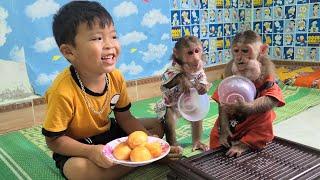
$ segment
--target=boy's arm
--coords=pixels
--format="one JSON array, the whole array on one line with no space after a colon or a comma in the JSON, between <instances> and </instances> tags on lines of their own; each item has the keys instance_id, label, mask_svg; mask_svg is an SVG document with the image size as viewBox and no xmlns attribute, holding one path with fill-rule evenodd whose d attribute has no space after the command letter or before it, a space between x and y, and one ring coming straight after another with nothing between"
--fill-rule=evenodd
<instances>
[{"instance_id":1,"label":"boy's arm","mask_svg":"<svg viewBox=\"0 0 320 180\"><path fill-rule=\"evenodd\" d=\"M102 154L104 145L89 145L81 143L67 136L63 135L64 136L50 138L52 137L45 137L46 142L48 146L53 152L64 155L68 156L81 157L88 159L92 161L96 164L101 167L107 168L113 165L112 161L111 161Z\"/></svg>"},{"instance_id":2,"label":"boy's arm","mask_svg":"<svg viewBox=\"0 0 320 180\"><path fill-rule=\"evenodd\" d=\"M149 135L151 135L139 120L134 117L131 113L130 110L125 110L127 111L121 111L123 112L118 111L114 111L115 117L115 118L122 129L128 134L129 134L135 131L143 131L147 133Z\"/></svg>"}]
</instances>

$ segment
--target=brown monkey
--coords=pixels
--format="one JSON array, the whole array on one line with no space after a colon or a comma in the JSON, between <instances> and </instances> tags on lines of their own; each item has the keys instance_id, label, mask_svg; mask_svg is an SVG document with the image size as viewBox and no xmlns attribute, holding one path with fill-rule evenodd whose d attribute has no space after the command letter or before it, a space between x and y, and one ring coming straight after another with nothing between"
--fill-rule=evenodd
<instances>
[{"instance_id":1,"label":"brown monkey","mask_svg":"<svg viewBox=\"0 0 320 180\"><path fill-rule=\"evenodd\" d=\"M276 116L273 107L285 105L281 90L275 81L275 71L274 64L267 58L268 50L268 45L262 43L261 38L257 33L251 30L247 30L236 35L232 44L232 51L233 59L226 65L225 72L225 77L233 75L239 75L249 78L255 85L257 90L256 99L252 102L245 102L239 101L235 103L220 103L217 91L211 97L219 103L219 106L219 117L211 131L210 138L210 148L214 149L223 146L229 148L226 155L231 156L239 156L245 151L249 149L262 149L266 144L272 140L274 136L272 128L272 123Z\"/></svg>"},{"instance_id":2,"label":"brown monkey","mask_svg":"<svg viewBox=\"0 0 320 180\"><path fill-rule=\"evenodd\" d=\"M199 94L204 94L208 91L209 85L205 74L203 69L204 63L202 57L202 46L201 42L197 37L193 36L186 36L181 38L177 41L173 50L172 59L172 65L166 69L166 71L162 75L162 81L161 90L163 94L163 98L156 104L155 109L159 117L163 120L164 124L166 138L170 145L174 146L178 146L176 138L176 134L175 130L176 126L176 120L181 116L177 109L177 105L178 99L182 93L190 93L189 89L192 87L196 88ZM191 122L192 126L192 140L193 146L192 150L200 149L205 151L209 149L208 146L200 141L202 132L202 120L199 121Z\"/></svg>"}]
</instances>

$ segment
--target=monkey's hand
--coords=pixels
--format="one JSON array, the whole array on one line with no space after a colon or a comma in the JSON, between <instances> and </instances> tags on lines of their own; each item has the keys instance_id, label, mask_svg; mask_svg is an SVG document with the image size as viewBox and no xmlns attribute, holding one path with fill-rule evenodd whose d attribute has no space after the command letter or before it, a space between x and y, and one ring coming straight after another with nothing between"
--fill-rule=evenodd
<instances>
[{"instance_id":1,"label":"monkey's hand","mask_svg":"<svg viewBox=\"0 0 320 180\"><path fill-rule=\"evenodd\" d=\"M246 144L245 144L239 141L234 141L236 142L232 142L232 144L231 148L227 151L226 155L229 157L233 157L234 156L238 157L241 156L242 153L250 149L249 148Z\"/></svg>"},{"instance_id":2,"label":"monkey's hand","mask_svg":"<svg viewBox=\"0 0 320 180\"><path fill-rule=\"evenodd\" d=\"M232 105L235 113L239 116L247 117L248 116L251 114L252 114L253 104L252 102L238 101L236 103Z\"/></svg>"},{"instance_id":3,"label":"monkey's hand","mask_svg":"<svg viewBox=\"0 0 320 180\"><path fill-rule=\"evenodd\" d=\"M243 100L239 100L233 103L224 103L222 106L222 107L226 113L228 118L231 119L233 119L239 116L243 116L245 117L251 114L253 105L253 103L249 102L241 101Z\"/></svg>"},{"instance_id":4,"label":"monkey's hand","mask_svg":"<svg viewBox=\"0 0 320 180\"><path fill-rule=\"evenodd\" d=\"M192 151L198 150L199 149L203 151L208 151L209 150L209 146L205 144L200 141L197 141L193 143Z\"/></svg>"},{"instance_id":5,"label":"monkey's hand","mask_svg":"<svg viewBox=\"0 0 320 180\"><path fill-rule=\"evenodd\" d=\"M202 95L206 93L207 93L207 85L200 83L199 83L195 85L195 87L197 90L198 94Z\"/></svg>"}]
</instances>

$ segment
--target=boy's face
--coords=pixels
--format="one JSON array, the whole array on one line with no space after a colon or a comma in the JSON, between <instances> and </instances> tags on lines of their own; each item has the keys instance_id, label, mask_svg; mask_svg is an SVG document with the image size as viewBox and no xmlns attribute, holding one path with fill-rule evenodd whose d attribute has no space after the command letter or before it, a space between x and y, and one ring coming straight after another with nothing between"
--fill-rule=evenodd
<instances>
[{"instance_id":1,"label":"boy's face","mask_svg":"<svg viewBox=\"0 0 320 180\"><path fill-rule=\"evenodd\" d=\"M101 28L98 22L93 24L91 30L87 25L87 23L81 23L77 30L77 34L75 38L75 47L71 46L72 55L68 58L71 62L80 72L85 73L89 75L100 75L103 73L109 73L115 69L115 65L119 56L120 52L120 44L117 38L115 30L113 25L107 26L106 24L105 28Z\"/></svg>"}]
</instances>

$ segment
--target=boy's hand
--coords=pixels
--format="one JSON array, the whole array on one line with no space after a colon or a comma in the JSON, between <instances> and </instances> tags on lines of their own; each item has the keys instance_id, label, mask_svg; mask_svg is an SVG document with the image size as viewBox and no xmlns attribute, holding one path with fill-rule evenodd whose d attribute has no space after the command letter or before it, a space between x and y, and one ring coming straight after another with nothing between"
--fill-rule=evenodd
<instances>
[{"instance_id":1,"label":"boy's hand","mask_svg":"<svg viewBox=\"0 0 320 180\"><path fill-rule=\"evenodd\" d=\"M102 145L90 145L91 147L88 158L89 159L97 165L104 168L108 168L114 165L112 161L113 160L108 159L103 153L103 150L104 146Z\"/></svg>"},{"instance_id":2,"label":"boy's hand","mask_svg":"<svg viewBox=\"0 0 320 180\"><path fill-rule=\"evenodd\" d=\"M209 150L209 146L199 141L198 141L194 143L193 144L192 151L198 150L199 149L203 151L208 151Z\"/></svg>"}]
</instances>

